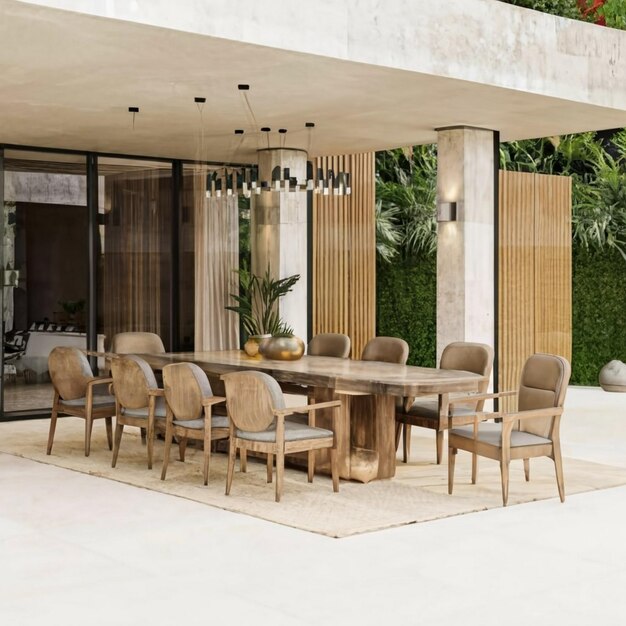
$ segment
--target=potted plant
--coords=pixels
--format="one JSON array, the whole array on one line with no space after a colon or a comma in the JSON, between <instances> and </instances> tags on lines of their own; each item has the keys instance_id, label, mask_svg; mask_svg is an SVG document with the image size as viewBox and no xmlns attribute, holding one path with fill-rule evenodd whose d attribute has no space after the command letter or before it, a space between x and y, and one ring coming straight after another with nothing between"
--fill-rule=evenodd
<instances>
[{"instance_id":1,"label":"potted plant","mask_svg":"<svg viewBox=\"0 0 626 626\"><path fill-rule=\"evenodd\" d=\"M281 319L278 313L278 300L291 291L301 276L298 274L279 279L271 278L269 266L263 276L257 276L245 268L236 270L239 276L239 294L230 294L237 304L224 307L239 314L243 329L248 336L243 348L249 356L256 356L260 353L269 358L296 359L302 356L304 349L303 341L293 335L293 329Z\"/></svg>"}]
</instances>

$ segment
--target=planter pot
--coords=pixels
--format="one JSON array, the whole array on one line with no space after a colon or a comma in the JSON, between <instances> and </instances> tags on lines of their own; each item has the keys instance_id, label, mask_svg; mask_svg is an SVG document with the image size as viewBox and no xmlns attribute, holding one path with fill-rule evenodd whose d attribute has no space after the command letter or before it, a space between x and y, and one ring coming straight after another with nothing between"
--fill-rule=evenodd
<instances>
[{"instance_id":1,"label":"planter pot","mask_svg":"<svg viewBox=\"0 0 626 626\"><path fill-rule=\"evenodd\" d=\"M267 341L271 339L271 335L268 334L264 335L253 335L249 336L244 346L244 350L247 355L251 357L259 356L261 346Z\"/></svg>"},{"instance_id":2,"label":"planter pot","mask_svg":"<svg viewBox=\"0 0 626 626\"><path fill-rule=\"evenodd\" d=\"M268 359L292 361L300 359L303 356L305 347L303 341L299 338L295 336L276 336L264 341L260 347L260 352L264 357Z\"/></svg>"}]
</instances>

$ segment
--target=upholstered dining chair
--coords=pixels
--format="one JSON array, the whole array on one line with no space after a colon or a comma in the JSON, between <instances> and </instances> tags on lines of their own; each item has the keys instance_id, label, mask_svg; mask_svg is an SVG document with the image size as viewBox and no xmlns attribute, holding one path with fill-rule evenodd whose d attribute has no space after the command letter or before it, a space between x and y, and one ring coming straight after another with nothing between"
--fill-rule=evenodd
<instances>
[{"instance_id":1,"label":"upholstered dining chair","mask_svg":"<svg viewBox=\"0 0 626 626\"><path fill-rule=\"evenodd\" d=\"M112 449L112 417L115 413L115 398L108 394L95 394L93 389L97 386L112 383L112 379L107 377L94 377L85 354L77 348L71 347L56 347L50 353L48 360L48 368L54 391L54 395L47 448L47 455L51 454L57 421L59 414L79 417L85 420L85 429L84 448L85 456L89 456L92 429L94 419L104 418L109 448Z\"/></svg>"},{"instance_id":2,"label":"upholstered dining chair","mask_svg":"<svg viewBox=\"0 0 626 626\"><path fill-rule=\"evenodd\" d=\"M140 357L133 355L129 355L111 360L111 371L116 402L116 423L112 461L112 467L116 466L122 436L125 425L137 427L146 431L147 435L147 454L148 468L152 470L155 427L164 432L165 428L166 409L163 389L158 388L157 380L150 366Z\"/></svg>"},{"instance_id":3,"label":"upholstered dining chair","mask_svg":"<svg viewBox=\"0 0 626 626\"><path fill-rule=\"evenodd\" d=\"M315 450L329 448L333 491L338 493L339 485L335 437L333 431L315 427L315 411L322 409L332 409L334 416L340 405L340 401L331 401L294 408L286 408L283 394L276 380L264 372L250 371L225 374L221 377L225 384L230 434L226 495L230 495L237 449L267 453L267 483L272 482L273 460L276 456L276 472L275 501L280 502L283 488L284 458L286 453L308 452L308 481L312 483L315 469ZM286 416L295 412L309 413L309 423L305 425L284 420Z\"/></svg>"},{"instance_id":4,"label":"upholstered dining chair","mask_svg":"<svg viewBox=\"0 0 626 626\"><path fill-rule=\"evenodd\" d=\"M571 371L569 362L559 355L536 354L527 359L522 372L518 394L518 411L513 413L496 412L492 413L475 413L473 426L454 427L452 418L450 418L448 468L448 491L452 495L454 478L455 459L458 449L500 461L503 505L507 505L509 486L509 465L511 460L523 459L526 482L530 479L529 458L547 456L554 461L559 495L562 502L565 498L560 439L560 422ZM511 394L484 394L481 399L488 399ZM500 417L501 423L488 423L482 420Z\"/></svg>"},{"instance_id":5,"label":"upholstered dining chair","mask_svg":"<svg viewBox=\"0 0 626 626\"><path fill-rule=\"evenodd\" d=\"M404 403L396 412L396 439L398 440L401 428L403 437L403 462L407 463L410 456L411 425L436 430L436 461L438 465L442 461L444 432L448 427L448 419L451 414L455 417L455 424L463 425L462 417L466 416L471 422L476 411L483 411L484 400L465 405L457 405L452 413L446 406L441 405L441 396L434 399L424 399L406 398ZM483 393L487 391L490 376L493 364L494 353L492 348L486 344L463 342L454 342L445 347L440 360L440 370L456 370L467 371L484 376L485 380L479 387L478 392Z\"/></svg>"},{"instance_id":6,"label":"upholstered dining chair","mask_svg":"<svg viewBox=\"0 0 626 626\"><path fill-rule=\"evenodd\" d=\"M202 441L204 449L203 479L204 485L208 485L211 449L211 441L219 439L226 439L229 435L227 416L212 415L212 406L225 401L224 397L214 396L207 375L200 367L192 363L183 362L164 366L163 371L164 393L166 401L166 424L164 454L161 479L165 481L173 436L177 436L179 443L180 460L184 462L187 439Z\"/></svg>"},{"instance_id":7,"label":"upholstered dining chair","mask_svg":"<svg viewBox=\"0 0 626 626\"><path fill-rule=\"evenodd\" d=\"M325 356L345 359L349 357L351 348L351 340L347 335L339 333L321 333L314 336L309 343L307 347L307 355L314 356Z\"/></svg>"},{"instance_id":8,"label":"upholstered dining chair","mask_svg":"<svg viewBox=\"0 0 626 626\"><path fill-rule=\"evenodd\" d=\"M111 352L118 354L156 354L165 353L165 347L159 335L149 332L122 332L113 336L111 348Z\"/></svg>"},{"instance_id":9,"label":"upholstered dining chair","mask_svg":"<svg viewBox=\"0 0 626 626\"><path fill-rule=\"evenodd\" d=\"M409 346L405 340L395 337L387 337L382 336L375 337L368 341L362 352L361 360L366 361L375 361L393 363L404 365L407 361L409 353Z\"/></svg>"}]
</instances>

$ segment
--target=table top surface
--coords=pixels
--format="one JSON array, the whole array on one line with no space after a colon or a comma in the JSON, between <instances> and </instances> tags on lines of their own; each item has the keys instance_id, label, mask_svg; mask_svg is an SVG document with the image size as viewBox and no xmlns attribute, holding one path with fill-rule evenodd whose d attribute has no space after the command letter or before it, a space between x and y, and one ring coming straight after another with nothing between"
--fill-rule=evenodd
<instances>
[{"instance_id":1,"label":"table top surface","mask_svg":"<svg viewBox=\"0 0 626 626\"><path fill-rule=\"evenodd\" d=\"M304 356L296 361L274 360L248 356L241 350L148 354L140 355L153 367L159 369L170 363L194 362L209 374L218 375L234 371L251 370L264 371L280 382L334 389L338 391L349 391L385 395L406 396L463 391L476 391L484 380L483 376L469 372L377 362L314 356Z\"/></svg>"}]
</instances>

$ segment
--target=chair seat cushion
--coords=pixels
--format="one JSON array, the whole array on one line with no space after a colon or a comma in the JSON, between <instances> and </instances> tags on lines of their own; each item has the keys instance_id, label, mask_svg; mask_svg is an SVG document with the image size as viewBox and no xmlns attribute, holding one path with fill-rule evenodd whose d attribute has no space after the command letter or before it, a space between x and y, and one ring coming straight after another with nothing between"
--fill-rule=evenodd
<instances>
[{"instance_id":1,"label":"chair seat cushion","mask_svg":"<svg viewBox=\"0 0 626 626\"><path fill-rule=\"evenodd\" d=\"M285 420L285 441L297 441L309 439L325 438L333 436L333 432L324 428L311 427L292 421ZM246 440L271 443L276 441L276 427L274 423L268 430L260 432L252 432L237 430L237 437Z\"/></svg>"},{"instance_id":2,"label":"chair seat cushion","mask_svg":"<svg viewBox=\"0 0 626 626\"><path fill-rule=\"evenodd\" d=\"M144 407L131 409L127 408L122 408L122 413L127 416L132 417L146 418L147 419L149 411L149 407ZM164 398L158 396L155 403L155 418L166 418L166 407Z\"/></svg>"},{"instance_id":3,"label":"chair seat cushion","mask_svg":"<svg viewBox=\"0 0 626 626\"><path fill-rule=\"evenodd\" d=\"M482 442L497 447L501 447L501 435L502 429L500 424L483 422L479 424L477 439ZM513 430L511 434L511 448L518 447L546 444L552 444L551 440L528 432ZM464 426L455 428L450 431L451 435L455 435L473 440L473 426Z\"/></svg>"},{"instance_id":4,"label":"chair seat cushion","mask_svg":"<svg viewBox=\"0 0 626 626\"><path fill-rule=\"evenodd\" d=\"M192 420L173 420L173 425L191 429L204 429L204 417ZM228 417L217 415L218 416L212 415L211 422L211 428L229 428L229 422Z\"/></svg>"},{"instance_id":5,"label":"chair seat cushion","mask_svg":"<svg viewBox=\"0 0 626 626\"><path fill-rule=\"evenodd\" d=\"M115 405L115 397L107 394L108 395L93 395L93 406L102 406ZM65 400L61 399L60 402L65 405L70 406L77 407L81 407L86 405L86 397L70 400Z\"/></svg>"},{"instance_id":6,"label":"chair seat cushion","mask_svg":"<svg viewBox=\"0 0 626 626\"><path fill-rule=\"evenodd\" d=\"M439 410L438 401L436 400L423 400L414 402L408 411L400 409L399 413L402 415L411 415L425 419L436 421L439 421ZM466 405L455 405L452 410L451 414L454 416L470 416L475 414L475 411L471 404Z\"/></svg>"}]
</instances>

